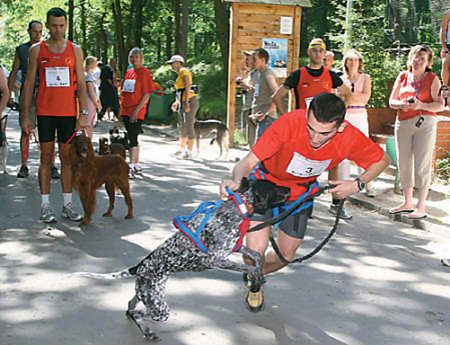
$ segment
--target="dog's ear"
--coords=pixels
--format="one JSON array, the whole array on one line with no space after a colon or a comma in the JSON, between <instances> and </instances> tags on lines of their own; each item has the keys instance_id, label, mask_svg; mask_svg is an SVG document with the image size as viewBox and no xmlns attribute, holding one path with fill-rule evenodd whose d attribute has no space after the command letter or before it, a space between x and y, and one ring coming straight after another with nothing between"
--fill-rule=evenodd
<instances>
[{"instance_id":1,"label":"dog's ear","mask_svg":"<svg viewBox=\"0 0 450 345\"><path fill-rule=\"evenodd\" d=\"M274 198L272 201L272 205L275 206L285 203L288 199L290 195L290 189L289 187L281 186L275 186L275 189Z\"/></svg>"},{"instance_id":2,"label":"dog's ear","mask_svg":"<svg viewBox=\"0 0 450 345\"><path fill-rule=\"evenodd\" d=\"M247 177L243 177L241 180L240 185L237 191L240 193L245 193L250 187L250 182L248 178Z\"/></svg>"}]
</instances>

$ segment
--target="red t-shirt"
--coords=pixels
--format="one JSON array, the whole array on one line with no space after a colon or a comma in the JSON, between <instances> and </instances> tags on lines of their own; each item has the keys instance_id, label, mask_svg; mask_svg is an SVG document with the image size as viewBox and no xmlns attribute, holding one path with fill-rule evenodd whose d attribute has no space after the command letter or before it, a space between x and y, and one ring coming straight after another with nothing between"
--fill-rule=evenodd
<instances>
[{"instance_id":1,"label":"red t-shirt","mask_svg":"<svg viewBox=\"0 0 450 345\"><path fill-rule=\"evenodd\" d=\"M63 53L57 54L51 52L48 48L46 41L41 41L38 56L38 67L39 83L36 101L36 114L39 116L69 116L73 117L77 115L75 92L75 70L76 58L72 42L66 39L66 47Z\"/></svg>"},{"instance_id":2,"label":"red t-shirt","mask_svg":"<svg viewBox=\"0 0 450 345\"><path fill-rule=\"evenodd\" d=\"M290 200L296 199L305 191L305 187L301 185L315 180L321 173L335 167L344 159L351 160L366 170L372 164L381 160L384 153L380 146L369 139L363 133L346 121L347 125L343 131L339 132L324 145L318 149L313 149L310 144L310 139L307 127L307 119L305 110L295 110L284 115L274 122L258 140L251 150L263 163L268 172L265 175L266 179L278 185L291 188L291 195Z\"/></svg>"},{"instance_id":3,"label":"red t-shirt","mask_svg":"<svg viewBox=\"0 0 450 345\"><path fill-rule=\"evenodd\" d=\"M137 106L142 98L146 94L151 94L155 88L153 81L153 77L150 71L145 66L138 69L131 68L126 72L122 82L121 103L121 116L130 116ZM145 118L148 102L147 104L138 111L138 120L144 120Z\"/></svg>"},{"instance_id":4,"label":"red t-shirt","mask_svg":"<svg viewBox=\"0 0 450 345\"><path fill-rule=\"evenodd\" d=\"M302 109L306 109L306 99L310 98L311 99L320 93L325 92L331 92L333 84L332 79L330 72L327 68L323 67L323 73L319 76L314 76L309 73L306 67L300 67L300 77L299 82L297 86L297 91L299 104L297 108Z\"/></svg>"}]
</instances>

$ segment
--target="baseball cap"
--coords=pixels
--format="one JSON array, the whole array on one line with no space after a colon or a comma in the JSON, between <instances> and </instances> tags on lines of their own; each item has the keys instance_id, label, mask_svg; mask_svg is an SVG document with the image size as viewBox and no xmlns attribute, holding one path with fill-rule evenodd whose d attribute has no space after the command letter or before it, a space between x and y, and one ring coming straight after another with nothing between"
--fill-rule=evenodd
<instances>
[{"instance_id":1,"label":"baseball cap","mask_svg":"<svg viewBox=\"0 0 450 345\"><path fill-rule=\"evenodd\" d=\"M309 44L308 49L315 48L319 48L326 49L326 46L324 42L321 38L315 38L311 40Z\"/></svg>"},{"instance_id":2,"label":"baseball cap","mask_svg":"<svg viewBox=\"0 0 450 345\"><path fill-rule=\"evenodd\" d=\"M180 62L184 64L185 62L184 58L180 55L174 55L166 62L169 64L176 62Z\"/></svg>"}]
</instances>

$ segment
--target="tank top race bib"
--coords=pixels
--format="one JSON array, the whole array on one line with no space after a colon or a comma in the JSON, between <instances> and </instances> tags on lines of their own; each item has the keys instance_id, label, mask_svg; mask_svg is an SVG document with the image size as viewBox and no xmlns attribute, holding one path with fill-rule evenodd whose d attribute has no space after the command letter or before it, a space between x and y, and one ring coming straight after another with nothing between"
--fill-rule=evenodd
<instances>
[{"instance_id":1,"label":"tank top race bib","mask_svg":"<svg viewBox=\"0 0 450 345\"><path fill-rule=\"evenodd\" d=\"M318 176L326 170L331 163L331 159L320 161L307 158L296 152L294 154L286 170L286 172L292 175L303 178L308 178Z\"/></svg>"},{"instance_id":2,"label":"tank top race bib","mask_svg":"<svg viewBox=\"0 0 450 345\"><path fill-rule=\"evenodd\" d=\"M46 86L49 87L70 87L70 72L69 67L45 67L45 76Z\"/></svg>"},{"instance_id":3,"label":"tank top race bib","mask_svg":"<svg viewBox=\"0 0 450 345\"><path fill-rule=\"evenodd\" d=\"M136 80L132 79L126 79L123 84L122 91L123 92L125 92L134 93L135 89Z\"/></svg>"}]
</instances>

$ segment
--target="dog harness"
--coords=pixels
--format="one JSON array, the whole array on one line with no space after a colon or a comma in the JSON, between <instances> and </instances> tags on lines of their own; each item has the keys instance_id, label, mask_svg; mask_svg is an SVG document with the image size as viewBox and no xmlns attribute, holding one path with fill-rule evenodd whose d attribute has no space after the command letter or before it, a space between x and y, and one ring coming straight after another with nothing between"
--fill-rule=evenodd
<instances>
[{"instance_id":1,"label":"dog harness","mask_svg":"<svg viewBox=\"0 0 450 345\"><path fill-rule=\"evenodd\" d=\"M304 201L308 196L316 194L319 190L319 184L316 180L312 182L304 185L306 191L291 203L287 204L280 205L272 208L273 219L274 218L278 217L281 213L294 209L296 210L289 214L292 216L298 214L302 211L312 206L314 201L312 200L305 202ZM264 166L261 167L257 166L252 171L249 176L250 180L256 181L257 180L266 180L266 176L267 172ZM278 226L282 221L282 220L274 224L274 226Z\"/></svg>"},{"instance_id":2,"label":"dog harness","mask_svg":"<svg viewBox=\"0 0 450 345\"><path fill-rule=\"evenodd\" d=\"M189 216L176 216L173 220L174 226L192 241L192 242L198 249L207 254L209 253L208 248L201 238L201 234L209 220L215 212L224 202L222 199L216 202L202 202ZM250 222L250 216L245 202L245 198L227 187L228 198L227 201L232 200L237 207L241 215L242 220L239 226L240 236L232 251L233 252L238 251L242 245L243 239L249 228ZM199 214L205 214L197 229L192 229L187 223Z\"/></svg>"}]
</instances>

